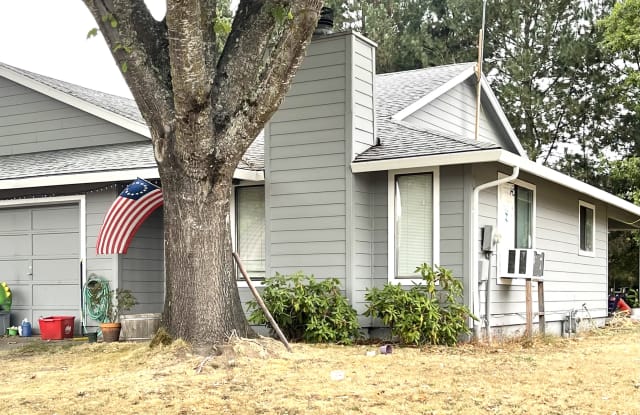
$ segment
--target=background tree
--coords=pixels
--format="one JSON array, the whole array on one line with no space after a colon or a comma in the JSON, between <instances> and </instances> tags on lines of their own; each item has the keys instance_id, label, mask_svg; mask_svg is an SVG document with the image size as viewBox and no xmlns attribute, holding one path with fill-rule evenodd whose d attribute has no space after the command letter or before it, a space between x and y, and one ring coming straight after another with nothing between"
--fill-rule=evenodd
<instances>
[{"instance_id":1,"label":"background tree","mask_svg":"<svg viewBox=\"0 0 640 415\"><path fill-rule=\"evenodd\" d=\"M317 21L322 0L240 0L232 25L225 10L228 1L204 0L167 1L166 17L161 21L154 20L143 0L83 0L100 28L149 128L163 188L164 202L166 293L163 323L172 335L197 343L223 342L234 332L243 336L252 334L241 307L233 270L229 221L230 196L233 173L242 156L281 102L300 63Z\"/></svg>"},{"instance_id":2,"label":"background tree","mask_svg":"<svg viewBox=\"0 0 640 415\"><path fill-rule=\"evenodd\" d=\"M355 29L378 43L376 54L376 73L385 73L473 60L477 59L477 34L480 24L480 15L473 9L479 2L472 0L433 0L427 1L405 0L376 0L372 1L354 0L330 0L325 3L336 11L335 23L338 30Z\"/></svg>"},{"instance_id":3,"label":"background tree","mask_svg":"<svg viewBox=\"0 0 640 415\"><path fill-rule=\"evenodd\" d=\"M531 158L558 167L581 179L594 180L589 177L603 151L616 149L633 140L634 120L620 110L616 91L623 73L615 64L615 56L607 50L598 47L603 32L594 23L610 11L613 0L594 1L564 0L553 2L534 0L525 3L512 0L488 0L485 52L487 74L511 123ZM380 73L477 60L477 39L483 3L478 0L401 0L349 1L331 0L330 4L340 11L335 15L340 28L356 28L378 43L376 72Z\"/></svg>"}]
</instances>

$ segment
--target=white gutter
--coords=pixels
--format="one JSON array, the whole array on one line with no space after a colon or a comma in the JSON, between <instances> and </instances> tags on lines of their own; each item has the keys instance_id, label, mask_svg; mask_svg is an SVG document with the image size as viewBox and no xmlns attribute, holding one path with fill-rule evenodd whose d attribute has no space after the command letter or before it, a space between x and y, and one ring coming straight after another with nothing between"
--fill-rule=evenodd
<instances>
[{"instance_id":1,"label":"white gutter","mask_svg":"<svg viewBox=\"0 0 640 415\"><path fill-rule=\"evenodd\" d=\"M149 179L159 179L158 168L152 168L110 171L70 174L63 174L59 175L0 180L0 190L41 187L57 186L92 183L125 181L134 180L138 177ZM233 179L252 181L264 181L264 172L239 169L235 169Z\"/></svg>"},{"instance_id":2,"label":"white gutter","mask_svg":"<svg viewBox=\"0 0 640 415\"><path fill-rule=\"evenodd\" d=\"M511 181L517 178L520 170L518 166L513 166L513 171L511 176L506 177L476 186L473 191L472 200L472 204L471 221L470 225L472 230L471 245L470 278L470 288L473 294L471 304L472 313L477 317L480 311L480 291L477 265L478 259L478 248L477 244L479 240L478 221L479 211L479 195L480 191ZM473 321L473 335L476 340L480 340L480 323L476 320ZM490 332L490 318L487 314L487 332ZM489 283L486 287L489 288Z\"/></svg>"},{"instance_id":3,"label":"white gutter","mask_svg":"<svg viewBox=\"0 0 640 415\"><path fill-rule=\"evenodd\" d=\"M469 152L452 153L413 157L359 162L351 162L352 173L393 170L411 168L464 164L498 161L503 150L499 149L491 149L489 150L481 150Z\"/></svg>"}]
</instances>

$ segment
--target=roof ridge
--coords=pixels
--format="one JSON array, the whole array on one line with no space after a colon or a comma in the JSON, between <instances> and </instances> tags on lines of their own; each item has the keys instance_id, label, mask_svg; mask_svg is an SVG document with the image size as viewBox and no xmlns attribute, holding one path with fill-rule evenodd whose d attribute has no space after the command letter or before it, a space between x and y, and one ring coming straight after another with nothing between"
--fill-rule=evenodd
<instances>
[{"instance_id":1,"label":"roof ridge","mask_svg":"<svg viewBox=\"0 0 640 415\"><path fill-rule=\"evenodd\" d=\"M444 68L456 66L467 66L476 63L472 61L456 63L441 65L437 65L420 68L418 68L407 70L403 70L399 71L376 74L376 77L383 77L393 75L401 74L405 74L415 72L426 71L438 68Z\"/></svg>"}]
</instances>

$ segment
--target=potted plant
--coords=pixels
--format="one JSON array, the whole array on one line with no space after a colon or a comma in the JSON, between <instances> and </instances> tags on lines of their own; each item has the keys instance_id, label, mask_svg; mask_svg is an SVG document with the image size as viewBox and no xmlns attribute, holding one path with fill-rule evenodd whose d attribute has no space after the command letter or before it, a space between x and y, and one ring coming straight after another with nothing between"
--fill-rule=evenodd
<instances>
[{"instance_id":1,"label":"potted plant","mask_svg":"<svg viewBox=\"0 0 640 415\"><path fill-rule=\"evenodd\" d=\"M123 312L131 310L137 303L136 298L130 290L117 288L119 289L109 291L109 299L105 319L100 325L103 337L103 341L108 342L115 342L119 340L121 328L120 316Z\"/></svg>"}]
</instances>

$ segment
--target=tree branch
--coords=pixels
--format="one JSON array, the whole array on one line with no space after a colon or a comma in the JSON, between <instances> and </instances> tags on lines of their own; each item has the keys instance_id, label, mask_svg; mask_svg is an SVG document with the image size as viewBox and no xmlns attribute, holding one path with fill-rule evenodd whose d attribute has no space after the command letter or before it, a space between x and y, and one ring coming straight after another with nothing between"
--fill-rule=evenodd
<instances>
[{"instance_id":1,"label":"tree branch","mask_svg":"<svg viewBox=\"0 0 640 415\"><path fill-rule=\"evenodd\" d=\"M165 125L164 120L171 120L173 112L173 96L169 66L170 61L167 48L167 33L165 23L156 21L149 12L143 0L83 0L95 19L134 97L141 112L150 128L156 156L160 163L164 159L167 141L172 134L173 125Z\"/></svg>"},{"instance_id":2,"label":"tree branch","mask_svg":"<svg viewBox=\"0 0 640 415\"><path fill-rule=\"evenodd\" d=\"M319 11L323 2L319 0L242 0L239 5L230 34L216 70L211 99L215 113L214 131L226 140L238 139L236 146L226 145L219 147L227 149L228 153L218 155L218 159L227 159L235 166L264 124L278 107L287 91L294 73L300 64L312 32L316 27ZM276 10L291 11L292 19L278 20ZM245 90L254 91L248 94L241 92Z\"/></svg>"},{"instance_id":3,"label":"tree branch","mask_svg":"<svg viewBox=\"0 0 640 415\"><path fill-rule=\"evenodd\" d=\"M174 58L171 62L171 70L174 93L174 106L178 119L183 119L198 113L206 106L210 91L210 85L207 64L206 52L210 49L206 46L205 35L206 29L204 19L216 11L204 10L205 6L215 8L215 1L184 0L168 2L166 19L167 23L170 55ZM200 26L194 26L192 22L200 22ZM212 38L209 34L206 39Z\"/></svg>"}]
</instances>

